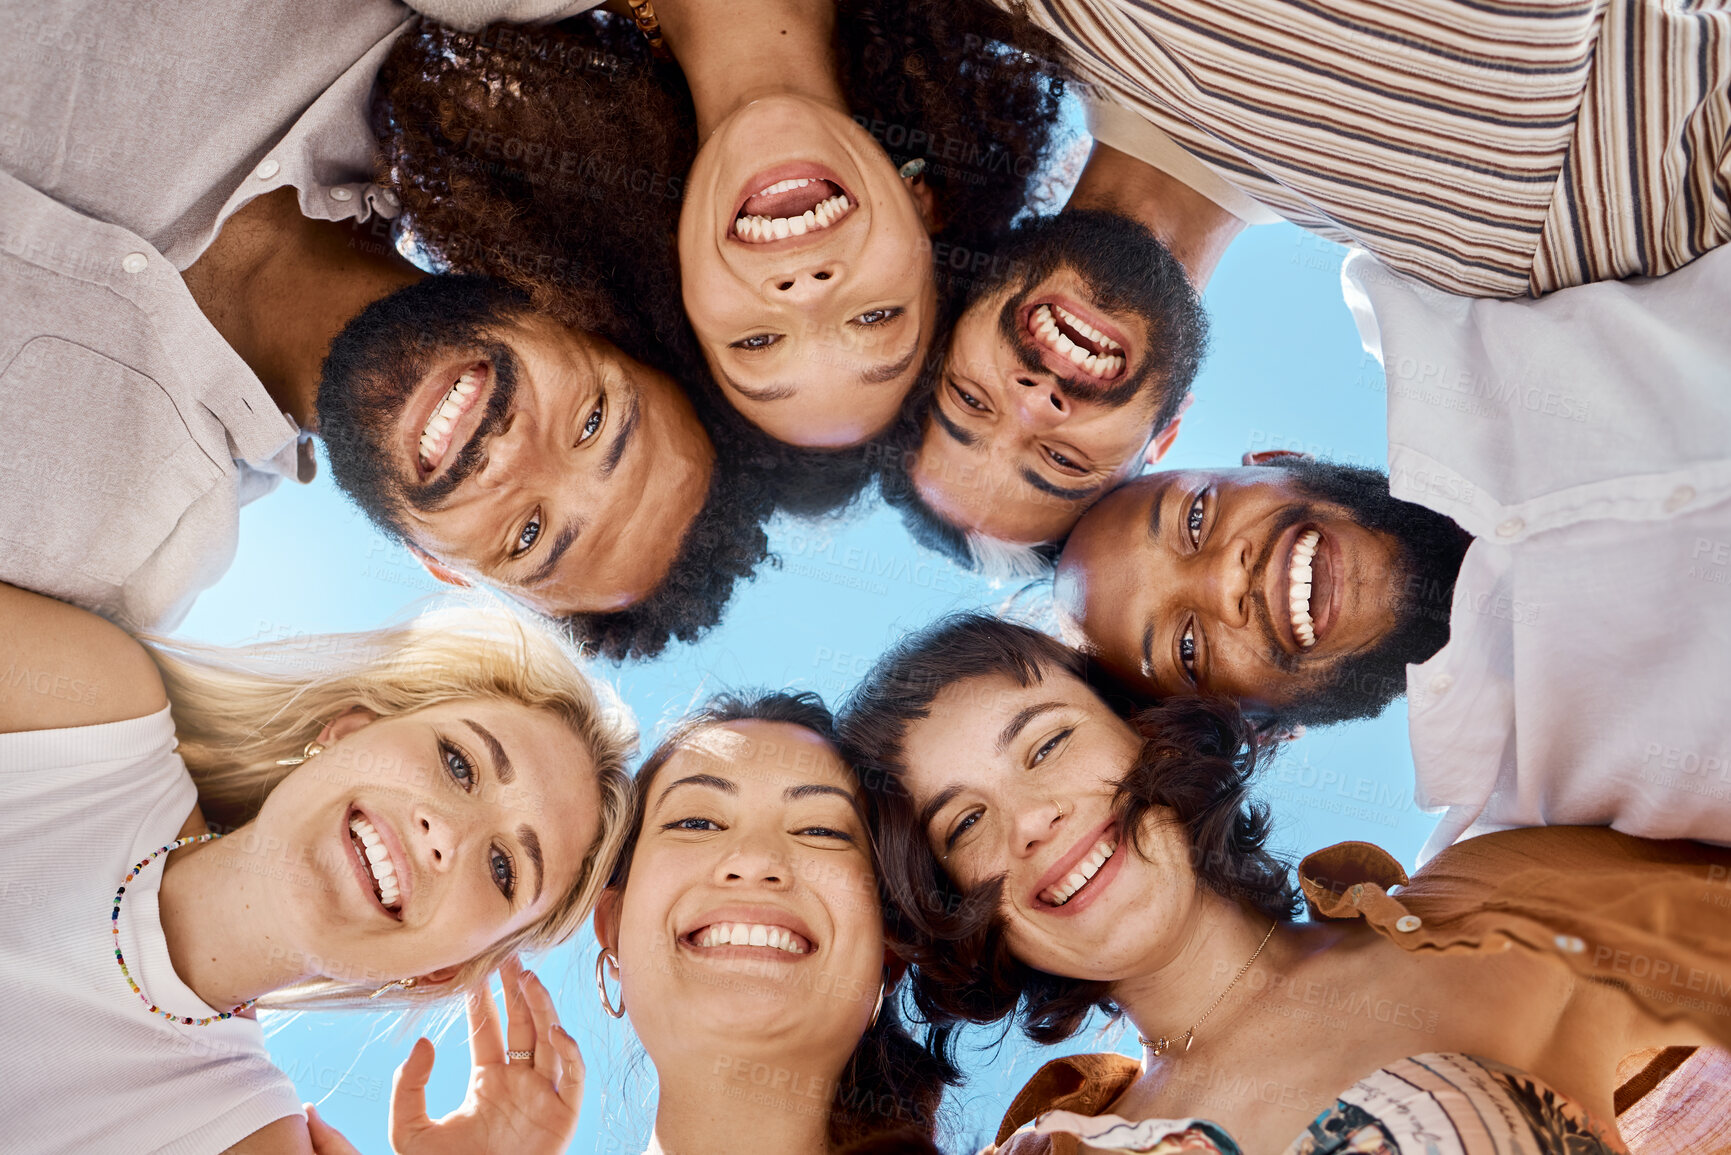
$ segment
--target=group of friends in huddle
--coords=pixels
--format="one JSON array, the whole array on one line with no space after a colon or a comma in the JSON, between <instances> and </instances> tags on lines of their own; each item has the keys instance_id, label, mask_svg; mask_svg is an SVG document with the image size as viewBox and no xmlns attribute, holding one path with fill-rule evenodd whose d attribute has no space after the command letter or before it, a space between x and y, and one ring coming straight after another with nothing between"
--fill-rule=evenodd
<instances>
[{"instance_id":1,"label":"group of friends in huddle","mask_svg":"<svg viewBox=\"0 0 1731 1155\"><path fill-rule=\"evenodd\" d=\"M517 961L594 925L598 999L642 1041L659 1083L651 1151L935 1151L963 1027L1012 1023L1041 1044L1072 1039L1096 1011L1131 1022L1145 1053L1056 1059L1022 1089L993 1142L996 1152L1708 1152L1731 1145L1719 1100L1731 1062L1731 834L1731 402L1731 11L1716 3L1251 4L947 0L512 0L186 7L34 8L0 54L0 92L19 131L0 133L0 450L9 475L0 523L0 752L8 858L0 986L31 1014L4 1058L8 1144L27 1150L352 1151L269 1061L253 1008L433 1008L466 999L473 1073L463 1109L427 1117L433 1046L418 1042L393 1087L391 1145L400 1152L564 1150L583 1101L583 1061L546 988ZM724 696L672 727L632 775L636 729L584 656L641 659L703 634L769 555L766 519L832 515L875 490L920 542L969 567L1050 579L1061 637L983 613L948 618L899 640L837 708L791 690ZM1239 232L1280 219L1354 245L1341 276L1362 340L1388 374L1389 471L1266 452L1216 470L1150 470L1176 440L1209 339L1201 291ZM442 581L493 588L512 606L442 611L371 633L223 651L167 634L233 559L240 505L313 472L315 436L341 489ZM1374 715L1406 696L1419 802L1443 813L1414 874L1365 842L1322 849L1295 868L1271 852L1257 772L1300 729ZM1069 100L1084 109L1093 148L1063 206L1042 201ZM1292 998L1320 990L1348 1012L1324 1031Z\"/></svg>"}]
</instances>

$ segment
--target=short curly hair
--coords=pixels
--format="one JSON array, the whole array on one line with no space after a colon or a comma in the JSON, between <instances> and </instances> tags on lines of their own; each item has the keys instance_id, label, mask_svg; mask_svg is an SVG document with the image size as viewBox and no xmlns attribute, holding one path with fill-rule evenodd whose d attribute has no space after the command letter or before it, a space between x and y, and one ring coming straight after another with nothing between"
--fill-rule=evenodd
<instances>
[{"instance_id":1,"label":"short curly hair","mask_svg":"<svg viewBox=\"0 0 1731 1155\"><path fill-rule=\"evenodd\" d=\"M1135 846L1151 808L1170 808L1186 830L1199 883L1275 919L1294 919L1300 902L1289 865L1266 848L1272 825L1267 806L1249 800L1250 783L1268 751L1233 702L1189 696L1138 711L1094 684L1084 656L1041 632L988 615L971 613L950 616L906 638L879 661L845 702L840 721L841 747L865 783L881 859L882 883L894 916L886 923L893 947L915 967L912 995L916 1006L942 1039L959 1023L995 1023L1017 1013L1024 1032L1037 1043L1052 1044L1074 1036L1094 1008L1117 1016L1107 984L1053 975L1024 964L1012 956L999 915L1001 879L965 891L949 878L933 854L911 795L903 786L906 734L914 722L927 717L943 689L976 678L1002 673L1026 687L1057 673L1088 681L1108 706L1126 718L1142 738L1142 748L1118 785L1115 807Z\"/></svg>"},{"instance_id":2,"label":"short curly hair","mask_svg":"<svg viewBox=\"0 0 1731 1155\"><path fill-rule=\"evenodd\" d=\"M804 516L836 511L858 498L872 478L869 447L817 451L783 445L739 416L712 379L684 316L675 237L686 175L697 150L695 111L679 67L654 58L630 20L595 11L551 28L492 27L470 34L425 21L396 42L380 74L373 119L383 150L381 180L401 201L409 230L428 255L448 268L503 276L538 298L583 301L592 315L612 309L618 322L605 333L629 353L672 374L688 389L720 446L761 468L777 509ZM1069 72L1046 34L978 0L840 0L836 49L838 73L858 122L883 144L893 164L921 156L941 220L934 251L941 256L980 250L1021 211L1047 156Z\"/></svg>"}]
</instances>

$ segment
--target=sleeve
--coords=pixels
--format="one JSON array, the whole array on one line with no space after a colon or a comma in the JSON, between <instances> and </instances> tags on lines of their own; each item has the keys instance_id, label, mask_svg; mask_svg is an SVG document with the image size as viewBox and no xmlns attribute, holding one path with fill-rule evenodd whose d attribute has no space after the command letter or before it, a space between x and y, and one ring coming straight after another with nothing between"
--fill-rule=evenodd
<instances>
[{"instance_id":1,"label":"sleeve","mask_svg":"<svg viewBox=\"0 0 1731 1155\"><path fill-rule=\"evenodd\" d=\"M1283 218L1242 191L1180 145L1157 126L1096 89L1082 97L1089 133L1095 140L1143 162L1188 186L1223 209L1251 225L1279 223Z\"/></svg>"},{"instance_id":2,"label":"sleeve","mask_svg":"<svg viewBox=\"0 0 1731 1155\"><path fill-rule=\"evenodd\" d=\"M548 23L583 13L599 6L602 0L408 0L410 7L431 19L467 31L473 31L491 23L502 22L518 24Z\"/></svg>"}]
</instances>

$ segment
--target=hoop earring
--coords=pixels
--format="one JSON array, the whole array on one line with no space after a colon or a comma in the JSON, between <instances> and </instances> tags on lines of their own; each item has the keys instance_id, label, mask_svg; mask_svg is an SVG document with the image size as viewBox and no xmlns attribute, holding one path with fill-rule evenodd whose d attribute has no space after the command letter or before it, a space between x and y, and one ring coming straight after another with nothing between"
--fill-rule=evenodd
<instances>
[{"instance_id":1,"label":"hoop earring","mask_svg":"<svg viewBox=\"0 0 1731 1155\"><path fill-rule=\"evenodd\" d=\"M615 973L619 972L617 958L611 950L604 950L597 957L595 976L601 1004L605 1012L614 1019L622 1018L625 1013L622 991L619 1006L615 1009L608 994L605 979L605 968L611 966Z\"/></svg>"},{"instance_id":2,"label":"hoop earring","mask_svg":"<svg viewBox=\"0 0 1731 1155\"><path fill-rule=\"evenodd\" d=\"M920 176L926 168L926 162L924 158L915 157L899 167L898 175L905 179L910 179Z\"/></svg>"},{"instance_id":3,"label":"hoop earring","mask_svg":"<svg viewBox=\"0 0 1731 1155\"><path fill-rule=\"evenodd\" d=\"M871 1019L868 1025L868 1031L875 1028L881 1013L885 997L888 976L887 971L880 981L880 987Z\"/></svg>"},{"instance_id":4,"label":"hoop earring","mask_svg":"<svg viewBox=\"0 0 1731 1155\"><path fill-rule=\"evenodd\" d=\"M382 996L394 990L409 990L413 989L417 981L416 977L412 976L407 978L392 981L380 987L369 995L369 999L374 999Z\"/></svg>"},{"instance_id":5,"label":"hoop earring","mask_svg":"<svg viewBox=\"0 0 1731 1155\"><path fill-rule=\"evenodd\" d=\"M325 747L316 740L307 742L301 756L277 760L275 764L281 766L294 766L299 765L323 752Z\"/></svg>"}]
</instances>

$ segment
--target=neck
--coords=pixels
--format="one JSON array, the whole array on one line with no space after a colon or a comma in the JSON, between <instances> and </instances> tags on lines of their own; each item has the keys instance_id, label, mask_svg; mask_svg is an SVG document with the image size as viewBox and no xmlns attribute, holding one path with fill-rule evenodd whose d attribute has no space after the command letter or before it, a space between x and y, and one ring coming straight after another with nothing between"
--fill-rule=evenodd
<instances>
[{"instance_id":1,"label":"neck","mask_svg":"<svg viewBox=\"0 0 1731 1155\"><path fill-rule=\"evenodd\" d=\"M1112 147L1097 143L1066 207L1105 211L1132 218L1151 230L1185 269L1198 293L1204 288L1232 239L1245 227L1243 221L1173 177Z\"/></svg>"},{"instance_id":2,"label":"neck","mask_svg":"<svg viewBox=\"0 0 1731 1155\"><path fill-rule=\"evenodd\" d=\"M656 1062L659 1085L658 1106L650 1155L825 1155L829 1152L828 1131L829 1111L848 1057L773 1046L759 1049L761 1053L747 1054L745 1049L719 1040L714 1047L685 1049L672 1063Z\"/></svg>"},{"instance_id":3,"label":"neck","mask_svg":"<svg viewBox=\"0 0 1731 1155\"><path fill-rule=\"evenodd\" d=\"M1234 978L1255 954L1254 968L1274 965L1275 957L1286 958L1303 932L1289 924L1277 929L1257 956L1257 950L1269 933L1273 919L1206 890L1201 899L1202 912L1179 949L1156 968L1113 984L1111 997L1126 1012L1144 1038L1153 1040L1165 1035L1175 1045L1166 1058L1181 1057L1184 1052L1183 1034L1207 1016L1193 1041L1193 1046L1227 1029L1244 1000L1220 997L1231 987L1234 993L1252 978L1249 972L1234 985Z\"/></svg>"},{"instance_id":4,"label":"neck","mask_svg":"<svg viewBox=\"0 0 1731 1155\"><path fill-rule=\"evenodd\" d=\"M365 306L425 276L394 251L386 222L379 220L367 225L313 220L301 215L294 188L284 188L255 199L226 221L216 240L182 276L209 322L255 373L275 403L305 430L317 431L316 398L321 367L333 339Z\"/></svg>"},{"instance_id":5,"label":"neck","mask_svg":"<svg viewBox=\"0 0 1731 1155\"><path fill-rule=\"evenodd\" d=\"M220 1012L314 975L305 954L283 948L279 929L271 915L276 905L262 883L286 867L278 847L265 839L249 838L246 826L223 839L181 848L161 857L153 865L163 868L159 897L160 916L171 962L179 978L210 1006Z\"/></svg>"},{"instance_id":6,"label":"neck","mask_svg":"<svg viewBox=\"0 0 1731 1155\"><path fill-rule=\"evenodd\" d=\"M693 98L700 146L731 114L755 100L774 95L801 95L847 112L847 103L837 79L832 41L836 18L833 0L661 0L654 6L667 44L684 73Z\"/></svg>"}]
</instances>

